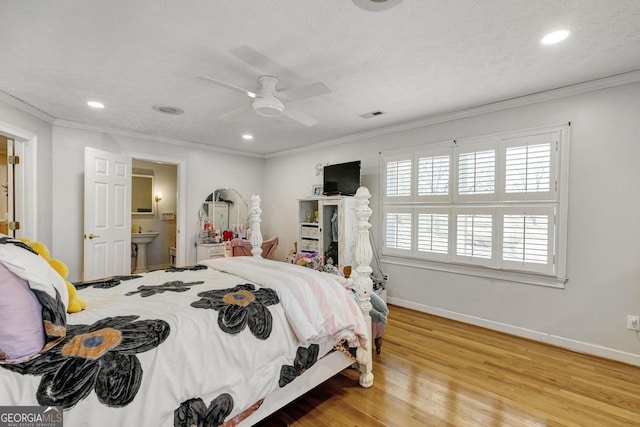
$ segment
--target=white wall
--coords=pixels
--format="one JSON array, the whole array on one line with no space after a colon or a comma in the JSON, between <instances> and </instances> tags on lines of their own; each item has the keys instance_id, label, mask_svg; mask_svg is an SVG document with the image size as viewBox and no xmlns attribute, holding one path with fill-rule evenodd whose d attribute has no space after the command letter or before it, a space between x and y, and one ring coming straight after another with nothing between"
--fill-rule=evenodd
<instances>
[{"instance_id":1,"label":"white wall","mask_svg":"<svg viewBox=\"0 0 640 427\"><path fill-rule=\"evenodd\" d=\"M198 211L205 198L218 187L234 187L248 200L251 194L262 194L263 188L264 160L238 156L186 146L165 143L151 140L58 126L53 126L53 197L55 202L52 208L53 222L56 226L53 235L53 244L55 256L68 264L70 271L70 281L82 280L83 234L83 205L84 147L89 146L102 150L120 153L128 152L143 153L186 160L187 168L187 188L186 201L187 207L186 230L180 230L186 234L186 264L193 264L196 260L195 241L197 229Z\"/></svg>"},{"instance_id":2,"label":"white wall","mask_svg":"<svg viewBox=\"0 0 640 427\"><path fill-rule=\"evenodd\" d=\"M640 315L640 252L637 245L640 240L640 189L640 82L627 85L448 122L286 156L268 159L266 166L264 223L280 237L281 247L276 256L283 257L296 240L296 197L309 195L312 184L321 182L321 177L315 175L314 165L362 159L364 185L375 186L371 207L378 213L379 152L390 149L552 124L571 122L570 182L567 274L570 280L564 289L512 283L384 263L383 269L391 276L388 291L391 302L486 326L640 365L640 340L635 333L626 329L626 314ZM380 231L376 221L372 230L378 240Z\"/></svg>"}]
</instances>

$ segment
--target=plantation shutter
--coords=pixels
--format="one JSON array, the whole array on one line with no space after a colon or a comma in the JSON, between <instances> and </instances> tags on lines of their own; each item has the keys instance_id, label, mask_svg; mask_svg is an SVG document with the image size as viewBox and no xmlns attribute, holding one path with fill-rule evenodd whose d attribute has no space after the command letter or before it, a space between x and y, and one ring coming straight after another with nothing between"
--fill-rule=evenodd
<instances>
[{"instance_id":1,"label":"plantation shutter","mask_svg":"<svg viewBox=\"0 0 640 427\"><path fill-rule=\"evenodd\" d=\"M488 265L492 259L493 233L493 217L492 212L486 212L470 213L458 213L456 216L456 257L470 263Z\"/></svg>"},{"instance_id":2,"label":"plantation shutter","mask_svg":"<svg viewBox=\"0 0 640 427\"><path fill-rule=\"evenodd\" d=\"M461 153L458 158L458 195L465 195L490 194L495 193L495 149L473 152Z\"/></svg>"},{"instance_id":3,"label":"plantation shutter","mask_svg":"<svg viewBox=\"0 0 640 427\"><path fill-rule=\"evenodd\" d=\"M506 200L554 200L556 196L556 142L558 138L557 132L549 132L549 133L530 135L522 137L506 139L501 141L502 151L504 158L504 182L500 198Z\"/></svg>"},{"instance_id":4,"label":"plantation shutter","mask_svg":"<svg viewBox=\"0 0 640 427\"><path fill-rule=\"evenodd\" d=\"M387 212L385 216L385 249L395 250L403 252L411 251L412 247L412 214L408 212Z\"/></svg>"},{"instance_id":5,"label":"plantation shutter","mask_svg":"<svg viewBox=\"0 0 640 427\"><path fill-rule=\"evenodd\" d=\"M418 211L417 220L417 247L418 255L422 257L434 259L446 259L449 252L449 213L445 210L430 212L430 210Z\"/></svg>"},{"instance_id":6,"label":"plantation shutter","mask_svg":"<svg viewBox=\"0 0 640 427\"><path fill-rule=\"evenodd\" d=\"M411 159L403 159L405 160L389 161L386 164L386 169L385 173L386 179L386 197L392 198L401 197L410 197L412 189L412 163Z\"/></svg>"},{"instance_id":7,"label":"plantation shutter","mask_svg":"<svg viewBox=\"0 0 640 427\"><path fill-rule=\"evenodd\" d=\"M424 196L449 195L450 157L449 155L440 156L422 157L418 158L418 196Z\"/></svg>"},{"instance_id":8,"label":"plantation shutter","mask_svg":"<svg viewBox=\"0 0 640 427\"><path fill-rule=\"evenodd\" d=\"M531 207L529 208L504 208L502 220L502 257L503 265L507 267L549 274L553 273L553 253L552 249L554 214L554 209L547 207Z\"/></svg>"}]
</instances>

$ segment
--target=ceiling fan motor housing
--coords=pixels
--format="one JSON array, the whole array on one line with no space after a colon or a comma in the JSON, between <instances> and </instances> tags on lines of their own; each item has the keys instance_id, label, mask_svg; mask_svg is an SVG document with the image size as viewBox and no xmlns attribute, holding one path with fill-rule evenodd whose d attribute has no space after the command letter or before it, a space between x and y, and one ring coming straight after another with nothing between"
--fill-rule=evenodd
<instances>
[{"instance_id":1,"label":"ceiling fan motor housing","mask_svg":"<svg viewBox=\"0 0 640 427\"><path fill-rule=\"evenodd\" d=\"M269 117L278 116L284 113L284 106L282 102L278 99L272 95L268 95L263 97L258 97L252 102L252 107L255 113L260 115Z\"/></svg>"},{"instance_id":2,"label":"ceiling fan motor housing","mask_svg":"<svg viewBox=\"0 0 640 427\"><path fill-rule=\"evenodd\" d=\"M274 95L277 91L276 87L279 81L275 77L269 76L262 76L258 79L262 86L262 88L253 102L252 107L255 113L260 115L269 117L278 116L284 113L284 103Z\"/></svg>"}]
</instances>

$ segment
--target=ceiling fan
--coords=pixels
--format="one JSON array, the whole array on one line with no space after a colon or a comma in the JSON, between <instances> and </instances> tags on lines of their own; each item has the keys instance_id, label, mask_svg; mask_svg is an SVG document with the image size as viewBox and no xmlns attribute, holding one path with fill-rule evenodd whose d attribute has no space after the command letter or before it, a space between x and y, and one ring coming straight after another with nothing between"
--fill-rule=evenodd
<instances>
[{"instance_id":1,"label":"ceiling fan","mask_svg":"<svg viewBox=\"0 0 640 427\"><path fill-rule=\"evenodd\" d=\"M294 87L287 89L278 89L279 82L278 76L288 82L293 82L300 79L296 74L251 48L246 46L231 49L230 53L262 72L267 72L258 77L259 88L255 90L250 90L207 76L200 76L202 80L233 90L253 99L251 103L222 115L219 119L232 115L246 108L251 107L255 113L261 116L272 117L283 115L307 126L314 126L318 121L306 113L291 106L290 102L309 98L332 92L324 83L320 82L307 85Z\"/></svg>"}]
</instances>

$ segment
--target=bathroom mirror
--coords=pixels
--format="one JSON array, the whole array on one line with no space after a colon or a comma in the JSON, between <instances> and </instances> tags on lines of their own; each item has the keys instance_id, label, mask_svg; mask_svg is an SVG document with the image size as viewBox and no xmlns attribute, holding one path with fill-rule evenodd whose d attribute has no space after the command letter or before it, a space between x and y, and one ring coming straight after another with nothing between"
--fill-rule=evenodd
<instances>
[{"instance_id":1,"label":"bathroom mirror","mask_svg":"<svg viewBox=\"0 0 640 427\"><path fill-rule=\"evenodd\" d=\"M132 174L132 198L131 205L132 214L136 214L151 215L155 214L155 210L153 197L154 181L153 175Z\"/></svg>"},{"instance_id":2,"label":"bathroom mirror","mask_svg":"<svg viewBox=\"0 0 640 427\"><path fill-rule=\"evenodd\" d=\"M244 237L242 234L246 231L248 216L248 204L243 196L233 189L217 189L207 196L200 209L199 215L202 231L206 222L210 223L212 230L218 229L222 231L228 230L241 231L239 236Z\"/></svg>"}]
</instances>

